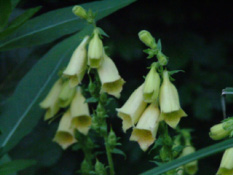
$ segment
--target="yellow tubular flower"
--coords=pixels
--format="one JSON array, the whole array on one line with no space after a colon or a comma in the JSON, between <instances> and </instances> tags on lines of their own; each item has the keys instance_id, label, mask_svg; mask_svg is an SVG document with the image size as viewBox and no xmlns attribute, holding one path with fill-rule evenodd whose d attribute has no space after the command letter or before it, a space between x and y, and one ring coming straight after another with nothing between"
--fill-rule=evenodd
<instances>
[{"instance_id":1,"label":"yellow tubular flower","mask_svg":"<svg viewBox=\"0 0 233 175\"><path fill-rule=\"evenodd\" d=\"M69 77L70 85L72 87L74 87L80 83L81 83L82 80L85 74L87 65L87 55L86 46L88 42L89 38L89 36L86 36L80 44L73 53L73 54L67 67L64 71L63 74L67 77Z\"/></svg>"},{"instance_id":2,"label":"yellow tubular flower","mask_svg":"<svg viewBox=\"0 0 233 175\"><path fill-rule=\"evenodd\" d=\"M151 103L156 102L157 98L158 98L160 86L160 77L156 70L156 66L154 65L152 65L152 67L146 77L143 92L144 101L148 103Z\"/></svg>"},{"instance_id":3,"label":"yellow tubular flower","mask_svg":"<svg viewBox=\"0 0 233 175\"><path fill-rule=\"evenodd\" d=\"M75 93L75 87L71 88L69 84L69 81L65 81L63 84L62 88L59 95L59 106L63 108L68 107L66 106L70 105L71 102Z\"/></svg>"},{"instance_id":4,"label":"yellow tubular flower","mask_svg":"<svg viewBox=\"0 0 233 175\"><path fill-rule=\"evenodd\" d=\"M101 93L104 92L105 92L116 97L117 98L121 97L120 96L121 90L122 92L122 87L125 82L120 76L118 71L113 61L105 54L104 55L104 59L102 65L97 69L99 77L100 77L101 82L102 86L101 89Z\"/></svg>"},{"instance_id":5,"label":"yellow tubular flower","mask_svg":"<svg viewBox=\"0 0 233 175\"><path fill-rule=\"evenodd\" d=\"M196 173L198 170L198 163L197 161L193 161L189 163L184 165L184 169L187 174L192 175L196 174ZM195 152L195 148L194 147L189 145L190 146L186 146L183 150L181 154L181 157L183 157L190 154Z\"/></svg>"},{"instance_id":6,"label":"yellow tubular flower","mask_svg":"<svg viewBox=\"0 0 233 175\"><path fill-rule=\"evenodd\" d=\"M103 59L104 53L103 48L103 44L100 38L99 39L99 35L97 29L94 31L94 35L89 44L88 53L88 66L89 64L91 68L98 68L101 64Z\"/></svg>"},{"instance_id":7,"label":"yellow tubular flower","mask_svg":"<svg viewBox=\"0 0 233 175\"><path fill-rule=\"evenodd\" d=\"M77 141L74 137L74 130L70 128L71 122L71 120L70 111L67 111L62 117L60 121L58 129L53 140L53 141L58 143L63 149L65 149Z\"/></svg>"},{"instance_id":8,"label":"yellow tubular flower","mask_svg":"<svg viewBox=\"0 0 233 175\"><path fill-rule=\"evenodd\" d=\"M223 127L224 123L219 123L221 124L214 125L214 126L210 128L210 131L209 136L214 140L219 140L224 138L228 136L229 136L230 132L230 131L225 130Z\"/></svg>"},{"instance_id":9,"label":"yellow tubular flower","mask_svg":"<svg viewBox=\"0 0 233 175\"><path fill-rule=\"evenodd\" d=\"M219 170L218 169L217 175L233 175L233 148L230 148L226 150L223 155Z\"/></svg>"},{"instance_id":10,"label":"yellow tubular flower","mask_svg":"<svg viewBox=\"0 0 233 175\"><path fill-rule=\"evenodd\" d=\"M161 111L161 119L165 120L165 121L170 127L175 128L176 128L177 125L182 117L186 117L188 115L181 109L180 105L178 93L176 88L170 81L168 71L164 71L163 74L163 82L160 89L159 99L160 103Z\"/></svg>"},{"instance_id":11,"label":"yellow tubular flower","mask_svg":"<svg viewBox=\"0 0 233 175\"><path fill-rule=\"evenodd\" d=\"M47 110L45 115L44 120L47 120L53 117L59 110L60 109L59 104L59 97L58 99L61 90L62 88L62 80L60 79L58 80L57 80L53 86L44 100L40 103L40 107Z\"/></svg>"},{"instance_id":12,"label":"yellow tubular flower","mask_svg":"<svg viewBox=\"0 0 233 175\"><path fill-rule=\"evenodd\" d=\"M71 111L71 119L72 117L71 126L73 128L75 128L80 132L86 135L87 135L91 125L91 117L89 111L88 105L85 101L85 97L82 94L81 89L79 86L76 91L76 93L72 101L70 109Z\"/></svg>"},{"instance_id":13,"label":"yellow tubular flower","mask_svg":"<svg viewBox=\"0 0 233 175\"><path fill-rule=\"evenodd\" d=\"M146 151L150 145L154 143L158 128L159 124L159 116L160 112L157 106L158 105L152 104L146 108L139 120L136 127L133 130L132 134L130 138L131 141L136 141L139 143L140 147L143 151Z\"/></svg>"},{"instance_id":14,"label":"yellow tubular flower","mask_svg":"<svg viewBox=\"0 0 233 175\"><path fill-rule=\"evenodd\" d=\"M122 108L116 109L118 113L117 115L123 120L123 131L126 132L126 130L135 125L139 119L139 118L145 109L147 104L144 102L143 97L143 86L145 85L142 85L136 89L131 95L124 105L123 106Z\"/></svg>"}]
</instances>

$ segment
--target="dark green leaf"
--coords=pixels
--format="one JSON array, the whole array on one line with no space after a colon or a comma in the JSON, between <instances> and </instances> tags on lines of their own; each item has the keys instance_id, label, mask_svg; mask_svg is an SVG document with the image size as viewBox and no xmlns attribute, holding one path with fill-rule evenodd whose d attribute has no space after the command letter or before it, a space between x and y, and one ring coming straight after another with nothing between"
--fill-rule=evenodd
<instances>
[{"instance_id":1,"label":"dark green leaf","mask_svg":"<svg viewBox=\"0 0 233 175\"><path fill-rule=\"evenodd\" d=\"M39 11L41 7L37 7L29 9L19 16L12 21L9 25L9 27L0 33L0 40L4 38L13 32L24 23L29 19L37 12Z\"/></svg>"},{"instance_id":2,"label":"dark green leaf","mask_svg":"<svg viewBox=\"0 0 233 175\"><path fill-rule=\"evenodd\" d=\"M186 156L179 158L163 165L156 168L154 168L143 173L140 175L159 175L166 172L170 170L172 170L190 162L206 157L211 155L222 151L228 148L233 147L233 139L229 139L227 140L202 149Z\"/></svg>"},{"instance_id":3,"label":"dark green leaf","mask_svg":"<svg viewBox=\"0 0 233 175\"><path fill-rule=\"evenodd\" d=\"M174 71L169 71L169 75L171 75L181 72L186 72L183 70L172 70Z\"/></svg>"},{"instance_id":4,"label":"dark green leaf","mask_svg":"<svg viewBox=\"0 0 233 175\"><path fill-rule=\"evenodd\" d=\"M33 160L15 160L10 162L9 162L2 165L0 165L0 175L7 175L11 174L15 172L17 172L21 170L25 169L31 166L36 164L37 163Z\"/></svg>"},{"instance_id":5,"label":"dark green leaf","mask_svg":"<svg viewBox=\"0 0 233 175\"><path fill-rule=\"evenodd\" d=\"M85 26L85 21L75 16L72 12L72 7L68 7L49 12L33 19L24 24L23 26L16 30L14 34L4 39L0 44L0 50L7 50L15 48L26 47L33 46L50 42L61 37L65 35L70 34L81 29ZM136 0L121 0L113 1L105 0L103 1L93 2L81 5L86 9L92 9L92 11L97 13L97 20L98 20L116 11L121 8L126 6L135 1Z\"/></svg>"},{"instance_id":6,"label":"dark green leaf","mask_svg":"<svg viewBox=\"0 0 233 175\"><path fill-rule=\"evenodd\" d=\"M126 155L122 150L115 148L112 150L112 153L117 154L124 156L125 160L126 159Z\"/></svg>"},{"instance_id":7,"label":"dark green leaf","mask_svg":"<svg viewBox=\"0 0 233 175\"><path fill-rule=\"evenodd\" d=\"M92 30L93 30L91 26L79 33L73 36L58 44L51 49L28 73L22 80L19 84L11 98L10 98L3 107L1 116L0 117L0 127L2 130L2 134L0 137L0 147L3 147L3 151L6 152L16 145L19 141L21 139L31 131L37 123L44 111L39 108L38 104L46 94L54 82L58 78L57 74L59 70L66 65L73 51L77 46L85 35L91 34Z\"/></svg>"},{"instance_id":8,"label":"dark green leaf","mask_svg":"<svg viewBox=\"0 0 233 175\"><path fill-rule=\"evenodd\" d=\"M9 0L0 0L0 31L7 25L9 16L10 16L11 12L11 1Z\"/></svg>"},{"instance_id":9,"label":"dark green leaf","mask_svg":"<svg viewBox=\"0 0 233 175\"><path fill-rule=\"evenodd\" d=\"M11 4L12 10L17 6L20 1L21 0L11 0Z\"/></svg>"},{"instance_id":10,"label":"dark green leaf","mask_svg":"<svg viewBox=\"0 0 233 175\"><path fill-rule=\"evenodd\" d=\"M233 88L232 87L228 87L224 89L224 92L228 92L233 93Z\"/></svg>"}]
</instances>

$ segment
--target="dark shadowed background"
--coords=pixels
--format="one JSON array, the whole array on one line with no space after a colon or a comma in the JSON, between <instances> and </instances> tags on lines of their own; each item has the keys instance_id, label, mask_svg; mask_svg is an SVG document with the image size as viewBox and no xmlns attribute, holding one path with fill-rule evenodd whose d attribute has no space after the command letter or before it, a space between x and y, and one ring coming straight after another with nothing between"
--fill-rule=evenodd
<instances>
[{"instance_id":1,"label":"dark shadowed background","mask_svg":"<svg viewBox=\"0 0 233 175\"><path fill-rule=\"evenodd\" d=\"M142 152L136 142L129 142L130 131L124 134L121 128L121 120L115 116L115 107L121 106L133 90L143 82L143 77L147 72L146 68L151 64L152 60L146 59L146 54L142 52L146 47L140 42L137 35L140 30L144 29L149 30L156 39L161 39L164 53L169 57L169 66L170 70L181 69L186 73L179 73L174 75L175 83L179 91L182 107L189 116L183 119L179 125L183 128L191 128L194 130L192 134L194 146L199 149L214 143L208 136L209 128L214 124L220 122L223 118L220 100L221 91L226 87L233 87L233 57L232 42L233 44L232 6L225 1L215 1L205 0L201 1L169 0L139 0L131 5L105 18L98 23L111 38L104 38L104 44L109 47L108 52L116 64L121 75L126 81L119 103L112 103L111 110L111 117L109 121L119 137L121 137L122 146L120 148L127 154L127 159L118 155L114 155L114 161L116 168L117 175L134 175L144 171L156 165L148 161L154 156ZM79 168L83 155L81 151L75 152L68 150L62 153L59 146L51 142L56 129L56 122L49 125L41 120L33 132L21 141L19 145L10 152L11 158L30 158L38 160L39 165L20 173L26 175L72 175ZM2 102L11 95L18 82L27 72L57 41L52 43L36 47L19 49L9 52L2 52L0 56L5 59L0 59L0 97ZM22 10L40 5L42 8L38 15L55 9L91 1L60 0L22 0L19 5ZM213 175L217 171L221 157L221 153L199 161L199 170L198 175ZM227 98L227 112L228 116L233 115L233 98ZM21 10L16 10L13 15L21 14ZM98 157L105 162L105 155Z\"/></svg>"}]
</instances>

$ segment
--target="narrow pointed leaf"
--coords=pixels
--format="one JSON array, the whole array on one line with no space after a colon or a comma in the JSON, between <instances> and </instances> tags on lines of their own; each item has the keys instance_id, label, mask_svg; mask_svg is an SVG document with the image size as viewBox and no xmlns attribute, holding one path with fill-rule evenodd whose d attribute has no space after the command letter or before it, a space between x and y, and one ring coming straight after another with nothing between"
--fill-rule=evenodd
<instances>
[{"instance_id":1,"label":"narrow pointed leaf","mask_svg":"<svg viewBox=\"0 0 233 175\"><path fill-rule=\"evenodd\" d=\"M30 20L17 30L11 35L0 42L0 51L16 48L33 46L47 43L59 38L65 35L70 34L83 28L86 23L85 21L79 18L72 13L72 7L69 7L56 10L43 14L35 18ZM102 1L98 1L85 4L81 5L86 9L91 9L97 13L97 20L98 20L116 11L121 8L126 6L135 1L135 0L106 0Z\"/></svg>"},{"instance_id":2,"label":"narrow pointed leaf","mask_svg":"<svg viewBox=\"0 0 233 175\"><path fill-rule=\"evenodd\" d=\"M36 13L42 8L40 7L34 7L36 8L32 8L27 10L22 14L14 19L9 25L9 27L0 33L0 40L4 38L12 33L18 28L22 25Z\"/></svg>"},{"instance_id":3,"label":"narrow pointed leaf","mask_svg":"<svg viewBox=\"0 0 233 175\"><path fill-rule=\"evenodd\" d=\"M41 100L48 92L52 85L58 78L58 73L61 68L64 68L69 60L72 53L77 46L85 35L90 35L93 29L90 26L81 32L63 41L55 46L44 56L41 59L26 75L20 82L16 89L14 93L2 108L0 119L0 127L2 131L2 135L0 137L0 147L3 153L9 151L13 147L26 135L32 130L39 120L44 112L44 110L41 110L38 105Z\"/></svg>"},{"instance_id":4,"label":"narrow pointed leaf","mask_svg":"<svg viewBox=\"0 0 233 175\"><path fill-rule=\"evenodd\" d=\"M186 156L172 161L168 163L162 165L156 168L154 168L145 172L139 175L159 175L164 173L170 170L172 170L190 162L212 155L219 152L223 151L228 148L233 147L233 139L229 139L225 141L223 141L221 142L210 146L197 151L196 152Z\"/></svg>"},{"instance_id":5,"label":"narrow pointed leaf","mask_svg":"<svg viewBox=\"0 0 233 175\"><path fill-rule=\"evenodd\" d=\"M10 16L11 12L11 1L9 0L0 0L0 31L7 25L9 16Z\"/></svg>"}]
</instances>

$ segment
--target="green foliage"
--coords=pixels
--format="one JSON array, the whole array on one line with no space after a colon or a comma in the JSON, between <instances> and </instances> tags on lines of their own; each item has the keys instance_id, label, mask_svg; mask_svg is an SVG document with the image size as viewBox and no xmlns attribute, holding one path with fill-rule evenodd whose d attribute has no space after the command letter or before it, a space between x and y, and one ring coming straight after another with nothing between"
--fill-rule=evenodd
<instances>
[{"instance_id":1,"label":"green foliage","mask_svg":"<svg viewBox=\"0 0 233 175\"><path fill-rule=\"evenodd\" d=\"M4 31L0 32L0 40L4 39L6 37L12 33L18 28L22 25L36 13L42 8L40 7L34 7L36 8L32 8L27 10L22 14L14 19Z\"/></svg>"},{"instance_id":2,"label":"green foliage","mask_svg":"<svg viewBox=\"0 0 233 175\"><path fill-rule=\"evenodd\" d=\"M11 10L11 1L9 0L0 0L0 31L3 30L6 25L7 25L9 16L10 16Z\"/></svg>"},{"instance_id":3,"label":"green foliage","mask_svg":"<svg viewBox=\"0 0 233 175\"><path fill-rule=\"evenodd\" d=\"M8 162L1 165L0 166L0 175L11 175L11 174L19 171L29 167L36 164L37 163L33 160L13 160L15 161Z\"/></svg>"},{"instance_id":4,"label":"green foliage","mask_svg":"<svg viewBox=\"0 0 233 175\"><path fill-rule=\"evenodd\" d=\"M0 51L7 50L16 48L33 46L48 43L65 35L71 34L83 28L86 23L81 19L76 17L72 12L72 6L52 11L37 17L29 21L17 30L11 35L0 42ZM122 0L114 1L104 0L106 1L93 2L81 5L87 9L91 8L97 15L96 19L98 20L112 13L125 6L126 6L135 1L136 0Z\"/></svg>"},{"instance_id":5,"label":"green foliage","mask_svg":"<svg viewBox=\"0 0 233 175\"><path fill-rule=\"evenodd\" d=\"M85 29L81 32L67 39L53 47L28 73L20 83L11 98L7 102L4 106L0 119L0 127L3 133L0 139L1 146L4 150L5 153L18 143L21 138L28 134L37 123L41 116L43 112L38 106L38 104L42 99L42 98L48 91L53 82L57 79L57 73L60 68L64 67L76 46L72 43L78 43L82 40L80 39L91 32L90 27ZM25 103L20 103L23 101ZM40 71L45 70L47 71ZM27 96L24 95L27 94Z\"/></svg>"},{"instance_id":6,"label":"green foliage","mask_svg":"<svg viewBox=\"0 0 233 175\"><path fill-rule=\"evenodd\" d=\"M230 140L223 141L219 143L213 145L199 150L194 153L191 154L177 159L163 165L157 168L152 169L147 171L143 173L140 174L143 175L151 175L151 174L155 175L159 175L170 170L177 168L183 165L193 161L196 160L198 160L207 156L209 156L213 154L215 154L224 150L228 148L233 147L233 139L228 139Z\"/></svg>"}]
</instances>

